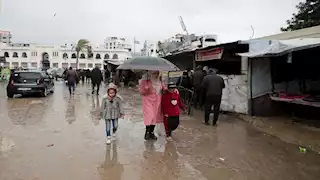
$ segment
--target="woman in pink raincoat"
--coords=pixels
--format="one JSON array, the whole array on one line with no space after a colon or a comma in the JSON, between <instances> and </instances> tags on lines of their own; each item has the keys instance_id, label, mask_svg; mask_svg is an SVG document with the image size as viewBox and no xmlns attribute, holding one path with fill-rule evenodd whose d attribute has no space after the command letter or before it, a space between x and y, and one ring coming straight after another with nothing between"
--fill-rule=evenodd
<instances>
[{"instance_id":1,"label":"woman in pink raincoat","mask_svg":"<svg viewBox=\"0 0 320 180\"><path fill-rule=\"evenodd\" d=\"M162 81L160 76L160 72L159 71L155 71L151 72L149 70L142 78L139 82L139 91L142 96L142 100L144 117L144 124L146 125L145 140L157 140L157 138L154 134L155 124L163 122L163 116L161 106L161 102L162 90L166 90L166 87Z\"/></svg>"}]
</instances>

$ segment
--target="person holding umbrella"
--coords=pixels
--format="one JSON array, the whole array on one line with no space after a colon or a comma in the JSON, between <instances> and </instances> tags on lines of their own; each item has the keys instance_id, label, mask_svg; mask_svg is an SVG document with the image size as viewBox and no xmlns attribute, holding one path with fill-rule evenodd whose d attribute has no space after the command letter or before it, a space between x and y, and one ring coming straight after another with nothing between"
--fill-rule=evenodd
<instances>
[{"instance_id":1,"label":"person holding umbrella","mask_svg":"<svg viewBox=\"0 0 320 180\"><path fill-rule=\"evenodd\" d=\"M137 57L130 59L126 61L117 68L123 70L145 70L147 71L139 81L138 89L142 97L143 112L144 118L144 122L146 129L144 139L147 140L158 140L154 133L155 125L163 122L163 115L161 105L162 92L167 89L167 88L162 81L159 70L164 72L173 71L179 71L179 68L170 62L165 59L158 57L144 56L146 57ZM175 88L175 92L179 92Z\"/></svg>"},{"instance_id":2,"label":"person holding umbrella","mask_svg":"<svg viewBox=\"0 0 320 180\"><path fill-rule=\"evenodd\" d=\"M158 71L149 71L143 76L139 83L139 91L142 96L142 100L144 117L144 124L146 125L146 129L144 139L147 140L157 140L157 138L154 134L155 125L162 122L163 120L163 116L161 107L161 103L162 91L167 89L160 78L160 72Z\"/></svg>"}]
</instances>

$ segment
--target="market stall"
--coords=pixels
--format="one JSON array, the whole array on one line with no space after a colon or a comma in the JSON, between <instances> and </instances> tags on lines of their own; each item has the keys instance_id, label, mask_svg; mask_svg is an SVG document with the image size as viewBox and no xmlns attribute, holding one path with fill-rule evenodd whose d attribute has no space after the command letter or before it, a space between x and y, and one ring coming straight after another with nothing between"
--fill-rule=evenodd
<instances>
[{"instance_id":1,"label":"market stall","mask_svg":"<svg viewBox=\"0 0 320 180\"><path fill-rule=\"evenodd\" d=\"M272 115L282 113L288 111L292 114L320 115L319 111L320 103L320 74L318 73L320 65L320 61L318 61L318 52L320 52L320 38L307 38L303 39L297 39L274 41L270 41L266 47L257 49L255 52L243 53L239 54L250 58L251 94L252 107L253 115ZM276 102L284 102L280 104Z\"/></svg>"}]
</instances>

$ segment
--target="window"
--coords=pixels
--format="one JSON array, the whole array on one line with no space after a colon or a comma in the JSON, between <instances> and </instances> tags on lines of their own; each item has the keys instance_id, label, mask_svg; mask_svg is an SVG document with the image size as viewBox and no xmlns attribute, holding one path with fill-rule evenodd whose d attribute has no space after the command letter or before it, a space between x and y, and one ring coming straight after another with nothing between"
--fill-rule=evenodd
<instances>
[{"instance_id":1,"label":"window","mask_svg":"<svg viewBox=\"0 0 320 180\"><path fill-rule=\"evenodd\" d=\"M55 57L59 56L59 53L57 52L53 52L53 56Z\"/></svg>"},{"instance_id":2,"label":"window","mask_svg":"<svg viewBox=\"0 0 320 180\"><path fill-rule=\"evenodd\" d=\"M27 58L27 53L25 52L23 52L22 55L23 58Z\"/></svg>"},{"instance_id":3,"label":"window","mask_svg":"<svg viewBox=\"0 0 320 180\"><path fill-rule=\"evenodd\" d=\"M105 54L104 59L110 59L109 55L107 54Z\"/></svg>"},{"instance_id":4,"label":"window","mask_svg":"<svg viewBox=\"0 0 320 180\"><path fill-rule=\"evenodd\" d=\"M31 56L37 56L37 52L31 52Z\"/></svg>"},{"instance_id":5,"label":"window","mask_svg":"<svg viewBox=\"0 0 320 180\"><path fill-rule=\"evenodd\" d=\"M58 63L53 63L52 66L54 68L58 68Z\"/></svg>"},{"instance_id":6,"label":"window","mask_svg":"<svg viewBox=\"0 0 320 180\"><path fill-rule=\"evenodd\" d=\"M101 58L100 54L96 54L96 59L101 59Z\"/></svg>"},{"instance_id":7,"label":"window","mask_svg":"<svg viewBox=\"0 0 320 180\"><path fill-rule=\"evenodd\" d=\"M71 63L71 67L73 68L77 68L76 63Z\"/></svg>"},{"instance_id":8,"label":"window","mask_svg":"<svg viewBox=\"0 0 320 180\"><path fill-rule=\"evenodd\" d=\"M7 52L5 52L4 55L5 57L9 57L9 53Z\"/></svg>"},{"instance_id":9,"label":"window","mask_svg":"<svg viewBox=\"0 0 320 180\"><path fill-rule=\"evenodd\" d=\"M86 64L84 63L79 63L79 68L86 68Z\"/></svg>"},{"instance_id":10,"label":"window","mask_svg":"<svg viewBox=\"0 0 320 180\"><path fill-rule=\"evenodd\" d=\"M33 83L37 81L41 76L41 74L36 72L21 72L17 73L18 72L14 73L13 77L13 81L17 83L25 83L23 82L29 83Z\"/></svg>"},{"instance_id":11,"label":"window","mask_svg":"<svg viewBox=\"0 0 320 180\"><path fill-rule=\"evenodd\" d=\"M208 38L210 39L205 39L205 42L217 42L215 41L217 40L213 39Z\"/></svg>"},{"instance_id":12,"label":"window","mask_svg":"<svg viewBox=\"0 0 320 180\"><path fill-rule=\"evenodd\" d=\"M9 68L10 67L10 63L9 62L5 62L3 67Z\"/></svg>"},{"instance_id":13,"label":"window","mask_svg":"<svg viewBox=\"0 0 320 180\"><path fill-rule=\"evenodd\" d=\"M68 54L67 53L63 53L63 59L67 59L68 58Z\"/></svg>"},{"instance_id":14,"label":"window","mask_svg":"<svg viewBox=\"0 0 320 180\"><path fill-rule=\"evenodd\" d=\"M96 62L95 67L101 68L102 67L101 63L97 63Z\"/></svg>"},{"instance_id":15,"label":"window","mask_svg":"<svg viewBox=\"0 0 320 180\"><path fill-rule=\"evenodd\" d=\"M38 66L37 63L38 62L33 62L32 61L31 66L35 68Z\"/></svg>"},{"instance_id":16,"label":"window","mask_svg":"<svg viewBox=\"0 0 320 180\"><path fill-rule=\"evenodd\" d=\"M76 54L74 53L73 53L71 58L74 59L76 58Z\"/></svg>"},{"instance_id":17,"label":"window","mask_svg":"<svg viewBox=\"0 0 320 180\"><path fill-rule=\"evenodd\" d=\"M19 53L15 52L13 53L13 57L18 58L18 54Z\"/></svg>"},{"instance_id":18,"label":"window","mask_svg":"<svg viewBox=\"0 0 320 180\"><path fill-rule=\"evenodd\" d=\"M85 59L85 54L82 53L80 56L80 59Z\"/></svg>"},{"instance_id":19,"label":"window","mask_svg":"<svg viewBox=\"0 0 320 180\"><path fill-rule=\"evenodd\" d=\"M28 63L26 62L21 62L21 67L26 68L28 67Z\"/></svg>"},{"instance_id":20,"label":"window","mask_svg":"<svg viewBox=\"0 0 320 180\"><path fill-rule=\"evenodd\" d=\"M93 64L92 63L88 63L88 68L92 68L93 66Z\"/></svg>"},{"instance_id":21,"label":"window","mask_svg":"<svg viewBox=\"0 0 320 180\"><path fill-rule=\"evenodd\" d=\"M68 68L69 64L67 63L62 63L62 68Z\"/></svg>"},{"instance_id":22,"label":"window","mask_svg":"<svg viewBox=\"0 0 320 180\"><path fill-rule=\"evenodd\" d=\"M12 62L12 66L15 68L19 67L19 63L17 62Z\"/></svg>"},{"instance_id":23,"label":"window","mask_svg":"<svg viewBox=\"0 0 320 180\"><path fill-rule=\"evenodd\" d=\"M112 58L113 59L118 59L118 55L116 54L114 54Z\"/></svg>"}]
</instances>

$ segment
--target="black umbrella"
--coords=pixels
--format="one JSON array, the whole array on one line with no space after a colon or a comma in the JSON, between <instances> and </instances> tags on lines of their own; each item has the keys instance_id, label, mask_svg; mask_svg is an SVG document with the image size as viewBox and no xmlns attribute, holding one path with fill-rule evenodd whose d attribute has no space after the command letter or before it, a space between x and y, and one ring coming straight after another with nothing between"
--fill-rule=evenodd
<instances>
[{"instance_id":1,"label":"black umbrella","mask_svg":"<svg viewBox=\"0 0 320 180\"><path fill-rule=\"evenodd\" d=\"M179 68L167 60L159 57L143 56L139 57L137 57L127 60L116 69L129 70L140 70L159 71L179 71Z\"/></svg>"}]
</instances>

